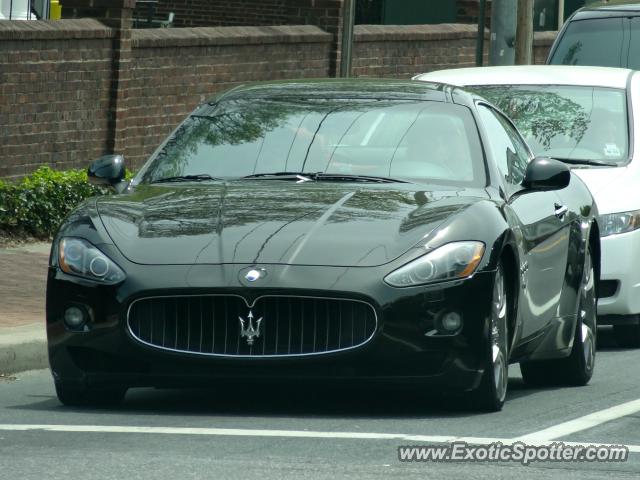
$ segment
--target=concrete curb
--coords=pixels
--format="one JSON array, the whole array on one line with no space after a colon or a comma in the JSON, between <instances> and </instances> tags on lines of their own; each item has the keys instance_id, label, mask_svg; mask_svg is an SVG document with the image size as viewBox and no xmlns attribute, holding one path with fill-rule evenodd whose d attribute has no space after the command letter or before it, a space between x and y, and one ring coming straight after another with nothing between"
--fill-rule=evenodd
<instances>
[{"instance_id":1,"label":"concrete curb","mask_svg":"<svg viewBox=\"0 0 640 480\"><path fill-rule=\"evenodd\" d=\"M0 328L0 374L6 374L17 373L22 371L49 368L48 355L46 345L46 332L43 324L32 324L23 326Z\"/></svg>"}]
</instances>

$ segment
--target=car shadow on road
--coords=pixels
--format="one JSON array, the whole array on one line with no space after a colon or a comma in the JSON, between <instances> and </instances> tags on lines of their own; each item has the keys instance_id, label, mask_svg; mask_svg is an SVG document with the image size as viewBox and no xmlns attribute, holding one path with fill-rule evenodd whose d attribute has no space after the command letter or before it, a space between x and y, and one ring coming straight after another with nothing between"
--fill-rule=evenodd
<instances>
[{"instance_id":1,"label":"car shadow on road","mask_svg":"<svg viewBox=\"0 0 640 480\"><path fill-rule=\"evenodd\" d=\"M39 397L37 402L12 407L23 410L62 412L100 412L121 414L194 416L211 415L227 417L309 418L338 419L342 418L385 419L394 418L401 419L456 418L475 417L481 414L494 415L478 409L476 401L470 393L450 394L446 395L416 387L405 386L397 387L365 384L335 385L307 385L273 384L257 386L236 384L221 384L216 388L182 389L162 389L144 388L130 389L122 405L105 408L81 408L63 407L55 397ZM507 398L507 409L510 399L533 394L535 390L521 388L522 379L512 377L509 384L510 388Z\"/></svg>"},{"instance_id":2,"label":"car shadow on road","mask_svg":"<svg viewBox=\"0 0 640 480\"><path fill-rule=\"evenodd\" d=\"M110 412L123 414L199 416L210 415L234 417L243 416L279 418L380 418L419 419L438 418L458 418L473 417L482 414L470 393L444 395L436 390L414 385L386 385L362 383L354 384L255 384L237 383L219 383L216 388L184 389L158 389L148 388L130 389L122 405L103 409L95 409L62 407L54 396L46 396L47 399L13 408L57 412L63 409L67 412ZM509 402L529 396L542 394L546 390L560 388L556 386L545 388L533 387L523 382L518 365L511 365L510 370L509 390L505 409L509 409ZM625 352L616 345L611 329L599 329L598 340L598 351Z\"/></svg>"},{"instance_id":3,"label":"car shadow on road","mask_svg":"<svg viewBox=\"0 0 640 480\"><path fill-rule=\"evenodd\" d=\"M625 352L629 350L634 350L633 348L629 348L621 347L617 342L614 335L613 331L613 327L609 326L599 326L597 334L597 351L616 352Z\"/></svg>"}]
</instances>

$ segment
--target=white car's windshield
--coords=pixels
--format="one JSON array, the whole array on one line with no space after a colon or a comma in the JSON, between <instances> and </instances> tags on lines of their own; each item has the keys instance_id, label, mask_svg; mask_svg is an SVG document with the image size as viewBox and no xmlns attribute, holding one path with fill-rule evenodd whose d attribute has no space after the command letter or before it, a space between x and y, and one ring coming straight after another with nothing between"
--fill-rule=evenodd
<instances>
[{"instance_id":1,"label":"white car's windshield","mask_svg":"<svg viewBox=\"0 0 640 480\"><path fill-rule=\"evenodd\" d=\"M621 165L627 163L629 142L627 109L625 91L619 89L583 86L527 85L493 85L468 87L496 105L509 115L534 151L539 156L548 156L560 159L601 162L609 164Z\"/></svg>"}]
</instances>

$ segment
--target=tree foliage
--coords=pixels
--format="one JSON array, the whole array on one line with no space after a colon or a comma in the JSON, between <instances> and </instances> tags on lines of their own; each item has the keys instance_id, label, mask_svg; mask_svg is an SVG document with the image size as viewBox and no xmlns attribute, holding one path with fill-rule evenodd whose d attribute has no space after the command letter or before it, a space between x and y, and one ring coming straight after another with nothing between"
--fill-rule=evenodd
<instances>
[{"instance_id":1,"label":"tree foliage","mask_svg":"<svg viewBox=\"0 0 640 480\"><path fill-rule=\"evenodd\" d=\"M590 124L589 115L581 105L552 91L510 86L473 87L473 90L494 104L510 117L525 137L535 139L545 150L549 149L553 140L563 136L571 139L574 144L578 144L582 139Z\"/></svg>"}]
</instances>

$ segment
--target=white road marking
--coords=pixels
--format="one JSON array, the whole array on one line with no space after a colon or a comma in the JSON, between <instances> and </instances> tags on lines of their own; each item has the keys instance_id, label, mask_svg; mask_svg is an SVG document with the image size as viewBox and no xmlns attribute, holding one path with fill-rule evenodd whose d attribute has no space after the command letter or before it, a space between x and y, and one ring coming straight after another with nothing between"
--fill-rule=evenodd
<instances>
[{"instance_id":1,"label":"white road marking","mask_svg":"<svg viewBox=\"0 0 640 480\"><path fill-rule=\"evenodd\" d=\"M443 443L455 441L464 437L448 436L420 436L390 433L381 433L326 431L247 429L208 428L196 427L163 427L129 426L77 425L22 424L0 424L0 431L22 431L39 430L57 432L112 433L125 433L183 435L237 436L270 437L315 438L358 439L419 441L433 443ZM490 443L498 440L478 438L478 443Z\"/></svg>"},{"instance_id":2,"label":"white road marking","mask_svg":"<svg viewBox=\"0 0 640 480\"><path fill-rule=\"evenodd\" d=\"M165 435L198 435L221 436L262 437L278 437L301 438L324 439L328 438L362 440L393 440L404 443L415 442L434 444L442 444L456 442L464 442L477 445L488 445L499 442L505 445L512 445L518 442L523 442L522 438L509 439L442 435L416 435L397 433L308 431L290 430L244 429L208 428L174 427L118 426L82 425L26 424L0 424L0 431L36 431L59 432L88 433L158 434ZM628 448L630 452L640 453L640 445L629 445L583 442L561 442L567 445L573 445L577 446L590 445L598 447L623 446ZM528 442L534 445L549 445L558 441L543 441L539 440Z\"/></svg>"},{"instance_id":3,"label":"white road marking","mask_svg":"<svg viewBox=\"0 0 640 480\"><path fill-rule=\"evenodd\" d=\"M557 439L578 432L585 430L616 419L636 413L640 411L640 399L638 399L599 411L538 431L516 438L524 442L536 442L540 441L545 442Z\"/></svg>"}]
</instances>

